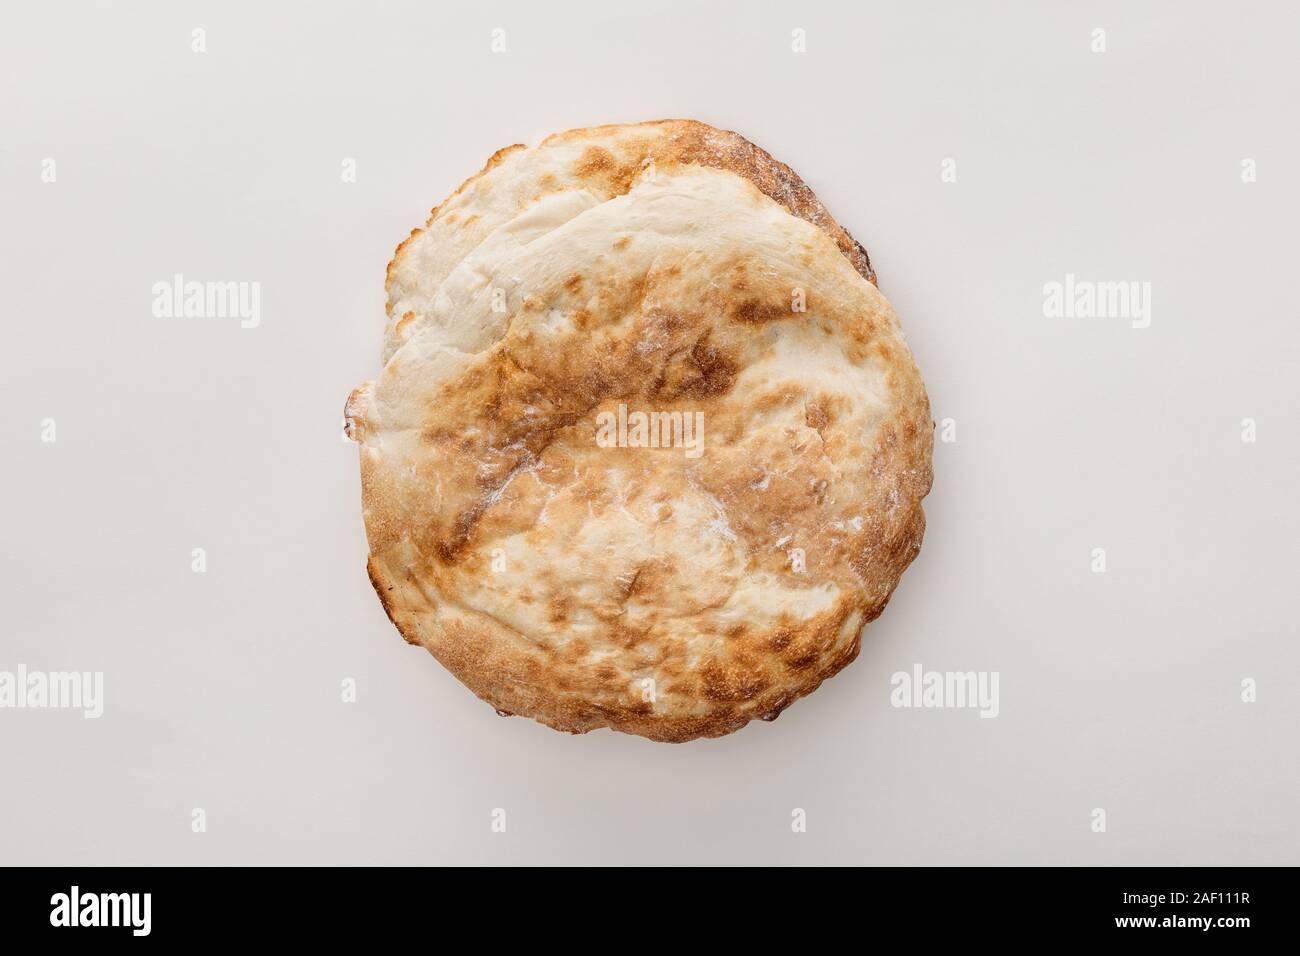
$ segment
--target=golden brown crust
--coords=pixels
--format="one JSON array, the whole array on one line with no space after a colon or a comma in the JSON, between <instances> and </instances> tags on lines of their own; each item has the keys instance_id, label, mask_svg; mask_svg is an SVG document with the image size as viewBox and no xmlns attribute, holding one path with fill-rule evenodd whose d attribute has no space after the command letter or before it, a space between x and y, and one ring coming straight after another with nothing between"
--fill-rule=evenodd
<instances>
[{"instance_id":1,"label":"golden brown crust","mask_svg":"<svg viewBox=\"0 0 1300 956\"><path fill-rule=\"evenodd\" d=\"M631 131L654 131L655 138L632 139L615 165L613 176L627 183L639 170L643 153L654 155L656 164L693 164L726 170L744 177L771 199L779 203L793 215L812 223L829 235L860 275L874 284L876 276L865 248L834 220L815 194L791 168L740 134L689 119L663 119L627 126L613 124L572 130L550 136L542 144L595 138L598 134L614 132L625 136Z\"/></svg>"},{"instance_id":2,"label":"golden brown crust","mask_svg":"<svg viewBox=\"0 0 1300 956\"><path fill-rule=\"evenodd\" d=\"M626 125L611 124L571 130L546 137L537 148L566 143L586 144L590 157L578 168L589 184L604 180L611 196L626 192L634 178L642 172L647 156L663 167L694 164L726 170L742 176L791 213L817 226L829 235L859 274L875 285L877 278L866 249L834 220L815 194L791 168L737 133L687 119L665 119ZM423 227L414 229L397 247L386 270L385 291L390 293L389 312L395 268L407 252L413 239L421 235L457 197L465 193L512 154L528 149L516 143L495 151L480 171L465 181L442 203L432 209Z\"/></svg>"},{"instance_id":3,"label":"golden brown crust","mask_svg":"<svg viewBox=\"0 0 1300 956\"><path fill-rule=\"evenodd\" d=\"M925 391L889 305L877 291L867 257L792 171L740 137L689 120L559 133L536 149L555 149L554 172L511 171L512 186L578 184L604 201L575 218L560 216L528 243L486 251L401 318L409 326L379 379L356 390L347 407L349 434L362 444L363 501L371 553L367 570L386 611L408 642L421 644L497 712L527 716L574 734L605 727L672 742L729 734L754 718L771 719L857 657L862 626L878 617L921 542L925 525L921 502L930 489L932 428ZM622 406L704 417L708 442L698 459L671 448L599 447L600 417ZM465 228L487 208L471 194L506 188L481 178L520 149L501 151L442 207ZM482 286L494 274L512 282L503 318L497 323ZM474 345L447 346L450 336L482 327ZM645 181L647 156L659 178Z\"/></svg>"}]
</instances>

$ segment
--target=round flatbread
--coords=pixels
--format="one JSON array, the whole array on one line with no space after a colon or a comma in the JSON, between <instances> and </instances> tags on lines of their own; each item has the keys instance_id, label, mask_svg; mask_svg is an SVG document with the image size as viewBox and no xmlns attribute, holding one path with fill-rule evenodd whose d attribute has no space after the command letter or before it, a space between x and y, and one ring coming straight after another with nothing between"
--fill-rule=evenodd
<instances>
[{"instance_id":1,"label":"round flatbread","mask_svg":"<svg viewBox=\"0 0 1300 956\"><path fill-rule=\"evenodd\" d=\"M856 657L863 625L878 616L920 545L925 523L920 502L931 486L932 424L925 390L893 311L876 288L868 256L789 169L737 135L687 120L576 130L498 153L400 246L388 272L389 320L380 375L353 392L346 409L349 433L360 445L370 577L393 623L501 713L526 715L572 733L605 726L667 742L726 734L757 717L770 719Z\"/></svg>"}]
</instances>

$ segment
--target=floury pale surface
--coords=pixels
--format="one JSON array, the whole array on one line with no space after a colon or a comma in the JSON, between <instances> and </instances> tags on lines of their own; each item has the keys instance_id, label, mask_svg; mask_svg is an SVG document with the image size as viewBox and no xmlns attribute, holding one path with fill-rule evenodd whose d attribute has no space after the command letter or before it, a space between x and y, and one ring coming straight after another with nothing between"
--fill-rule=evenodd
<instances>
[{"instance_id":1,"label":"floury pale surface","mask_svg":"<svg viewBox=\"0 0 1300 956\"><path fill-rule=\"evenodd\" d=\"M1218 6L1176 4L922 8L791 4L583 6L568 17L527 4L448 13L425 6L153 5L21 9L0 37L12 81L0 101L3 294L10 340L1 356L6 518L0 672L103 673L103 716L72 708L0 708L0 746L12 771L0 791L0 858L9 863L724 862L1295 864L1300 653L1290 601L1300 554L1296 388L1300 334L1290 290L1300 137L1289 117L1298 79L1291 49L1300 13L1265 4L1226 19ZM394 633L366 583L354 447L340 436L340 397L375 369L380 271L398 237L498 145L592 123L683 114L741 131L794 167L869 251L927 381L937 426L928 541L852 666L772 724L673 749L605 732L570 738L522 721L499 719ZM996 719L974 706L925 706L925 674L996 677ZM259 323L207 314L208 282L259 284ZM154 314L155 282L205 283L202 319ZM1067 312L1067 276L1123 310L1120 282L1146 315ZM902 706L901 678L921 670L921 706Z\"/></svg>"}]
</instances>

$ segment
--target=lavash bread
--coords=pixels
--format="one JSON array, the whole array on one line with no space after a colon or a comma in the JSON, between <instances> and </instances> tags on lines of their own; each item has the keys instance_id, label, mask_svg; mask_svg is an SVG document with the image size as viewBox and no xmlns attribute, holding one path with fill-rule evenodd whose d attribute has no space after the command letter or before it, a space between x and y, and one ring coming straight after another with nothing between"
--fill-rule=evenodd
<instances>
[{"instance_id":1,"label":"lavash bread","mask_svg":"<svg viewBox=\"0 0 1300 956\"><path fill-rule=\"evenodd\" d=\"M771 719L855 658L863 625L877 618L920 546L931 476L932 424L924 385L865 253L793 172L739 136L689 120L577 130L499 152L402 244L388 270L388 321L381 374L352 393L346 411L349 434L359 442L370 578L390 617L407 640L424 646L473 691L497 709L574 733L607 727L667 742L727 734L757 717ZM638 411L703 422L703 447L634 447L623 423Z\"/></svg>"}]
</instances>

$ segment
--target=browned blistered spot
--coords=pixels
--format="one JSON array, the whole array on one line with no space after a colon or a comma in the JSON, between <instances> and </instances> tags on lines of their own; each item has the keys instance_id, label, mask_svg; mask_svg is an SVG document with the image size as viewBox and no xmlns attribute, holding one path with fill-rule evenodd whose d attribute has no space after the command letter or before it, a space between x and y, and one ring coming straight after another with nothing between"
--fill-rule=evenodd
<instances>
[{"instance_id":1,"label":"browned blistered spot","mask_svg":"<svg viewBox=\"0 0 1300 956\"><path fill-rule=\"evenodd\" d=\"M598 146L593 145L587 148L580 158L575 170L579 176L589 176L599 172L613 168L617 166L616 160L608 151Z\"/></svg>"},{"instance_id":2,"label":"browned blistered spot","mask_svg":"<svg viewBox=\"0 0 1300 956\"><path fill-rule=\"evenodd\" d=\"M635 598L644 600L663 594L671 583L676 563L668 556L662 556L644 561L628 576L618 581L623 590L624 599Z\"/></svg>"},{"instance_id":3,"label":"browned blistered spot","mask_svg":"<svg viewBox=\"0 0 1300 956\"><path fill-rule=\"evenodd\" d=\"M743 699L745 695L741 691L734 669L714 658L706 662L700 671L701 696L714 701L727 701Z\"/></svg>"},{"instance_id":4,"label":"browned blistered spot","mask_svg":"<svg viewBox=\"0 0 1300 956\"><path fill-rule=\"evenodd\" d=\"M622 164L608 151L601 147L592 145L585 150L575 166L575 173L579 178L596 180L604 185L612 196L624 195L629 189L639 170L635 164Z\"/></svg>"},{"instance_id":5,"label":"browned blistered spot","mask_svg":"<svg viewBox=\"0 0 1300 956\"><path fill-rule=\"evenodd\" d=\"M549 622L554 625L561 625L567 621L572 609L572 596L568 594L556 594L549 601L547 610Z\"/></svg>"},{"instance_id":6,"label":"browned blistered spot","mask_svg":"<svg viewBox=\"0 0 1300 956\"><path fill-rule=\"evenodd\" d=\"M468 541L469 536L479 515L479 509L473 508L459 512L448 535L439 538L435 541L434 545L437 556L445 564L453 564L463 552Z\"/></svg>"},{"instance_id":7,"label":"browned blistered spot","mask_svg":"<svg viewBox=\"0 0 1300 956\"><path fill-rule=\"evenodd\" d=\"M612 629L610 636L611 642L619 645L629 652L633 652L637 647L645 642L649 635L649 628L632 628L619 626ZM637 655L638 660L636 666L641 667L652 666L653 660L644 648L641 653Z\"/></svg>"},{"instance_id":8,"label":"browned blistered spot","mask_svg":"<svg viewBox=\"0 0 1300 956\"><path fill-rule=\"evenodd\" d=\"M805 422L807 426L821 433L822 429L829 425L831 420L830 416L826 410L822 405L814 403L807 406L805 410Z\"/></svg>"},{"instance_id":9,"label":"browned blistered spot","mask_svg":"<svg viewBox=\"0 0 1300 956\"><path fill-rule=\"evenodd\" d=\"M458 433L443 426L434 426L422 430L419 437L423 443L434 446L453 447Z\"/></svg>"},{"instance_id":10,"label":"browned blistered spot","mask_svg":"<svg viewBox=\"0 0 1300 956\"><path fill-rule=\"evenodd\" d=\"M614 240L613 247L617 250L622 250L631 244L631 236L625 235Z\"/></svg>"},{"instance_id":11,"label":"browned blistered spot","mask_svg":"<svg viewBox=\"0 0 1300 956\"><path fill-rule=\"evenodd\" d=\"M666 401L685 399L701 400L724 394L731 389L740 367L733 356L710 342L710 332L706 331L688 348L669 349L670 355L649 390L651 395ZM642 336L645 341L671 342L679 321L670 314L662 314L656 330L647 329ZM692 414L695 409L684 409L683 414Z\"/></svg>"},{"instance_id":12,"label":"browned blistered spot","mask_svg":"<svg viewBox=\"0 0 1300 956\"><path fill-rule=\"evenodd\" d=\"M581 639L572 639L559 648L557 653L559 657L570 662L576 662L580 661L587 656L590 651L590 645L585 641Z\"/></svg>"},{"instance_id":13,"label":"browned blistered spot","mask_svg":"<svg viewBox=\"0 0 1300 956\"><path fill-rule=\"evenodd\" d=\"M738 370L736 361L720 349L710 344L707 332L691 349L691 358L701 375L699 384L689 392L698 397L719 395L729 390L732 386Z\"/></svg>"},{"instance_id":14,"label":"browned blistered spot","mask_svg":"<svg viewBox=\"0 0 1300 956\"><path fill-rule=\"evenodd\" d=\"M806 391L799 385L794 383L787 383L752 398L755 411L762 413L767 413L796 401L802 401Z\"/></svg>"},{"instance_id":15,"label":"browned blistered spot","mask_svg":"<svg viewBox=\"0 0 1300 956\"><path fill-rule=\"evenodd\" d=\"M576 294L581 290L583 282L582 276L578 274L572 274L564 283L564 288L572 294Z\"/></svg>"},{"instance_id":16,"label":"browned blistered spot","mask_svg":"<svg viewBox=\"0 0 1300 956\"><path fill-rule=\"evenodd\" d=\"M792 635L790 631L786 630L779 630L771 636L768 643L772 650L779 652L789 646L792 640Z\"/></svg>"},{"instance_id":17,"label":"browned blistered spot","mask_svg":"<svg viewBox=\"0 0 1300 956\"><path fill-rule=\"evenodd\" d=\"M637 338L641 340L656 340L666 345L672 342L678 333L690 327L692 323L688 317L679 311L649 307L638 317L636 327Z\"/></svg>"},{"instance_id":18,"label":"browned blistered spot","mask_svg":"<svg viewBox=\"0 0 1300 956\"><path fill-rule=\"evenodd\" d=\"M734 320L749 324L757 324L773 320L789 317L791 313L786 303L774 303L750 298L744 300L732 309L731 316Z\"/></svg>"},{"instance_id":19,"label":"browned blistered spot","mask_svg":"<svg viewBox=\"0 0 1300 956\"><path fill-rule=\"evenodd\" d=\"M597 292L601 303L606 309L606 314L618 315L621 309L624 314L637 308L645 298L647 282L647 275L643 272L637 271L630 275L615 273L612 279L606 281Z\"/></svg>"},{"instance_id":20,"label":"browned blistered spot","mask_svg":"<svg viewBox=\"0 0 1300 956\"><path fill-rule=\"evenodd\" d=\"M787 669L793 671L799 671L807 669L817 662L819 654L816 648L814 647L802 651L793 656L786 659L784 663Z\"/></svg>"}]
</instances>

